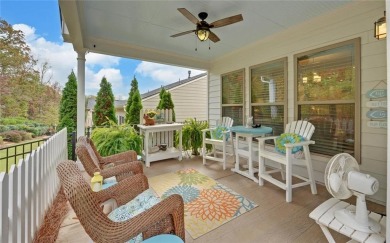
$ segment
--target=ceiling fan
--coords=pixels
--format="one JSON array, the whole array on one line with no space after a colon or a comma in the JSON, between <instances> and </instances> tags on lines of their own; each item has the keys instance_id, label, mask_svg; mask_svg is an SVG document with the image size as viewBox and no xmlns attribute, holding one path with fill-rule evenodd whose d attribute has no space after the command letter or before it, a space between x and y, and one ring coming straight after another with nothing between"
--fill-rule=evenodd
<instances>
[{"instance_id":1,"label":"ceiling fan","mask_svg":"<svg viewBox=\"0 0 390 243\"><path fill-rule=\"evenodd\" d=\"M222 19L213 22L209 24L205 20L208 16L207 12L202 12L198 14L198 15L201 20L199 20L185 8L178 8L178 11L182 13L186 18L196 25L196 29L179 33L171 36L172 37L176 37L184 35L195 32L196 36L198 37L200 41L205 41L209 39L215 43L216 42L220 41L219 37L209 29L217 28L236 23L243 20L242 14L240 14Z\"/></svg>"}]
</instances>

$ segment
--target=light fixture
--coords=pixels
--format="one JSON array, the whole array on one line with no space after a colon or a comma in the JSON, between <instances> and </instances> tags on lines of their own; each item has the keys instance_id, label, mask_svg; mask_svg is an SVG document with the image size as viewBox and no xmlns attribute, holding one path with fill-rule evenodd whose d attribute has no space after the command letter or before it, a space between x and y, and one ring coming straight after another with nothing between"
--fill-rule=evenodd
<instances>
[{"instance_id":1,"label":"light fixture","mask_svg":"<svg viewBox=\"0 0 390 243\"><path fill-rule=\"evenodd\" d=\"M195 33L199 40L202 41L206 41L208 39L210 32L208 28L198 28Z\"/></svg>"},{"instance_id":2,"label":"light fixture","mask_svg":"<svg viewBox=\"0 0 390 243\"><path fill-rule=\"evenodd\" d=\"M375 30L374 37L378 39L378 40L381 39L386 38L387 34L386 25L386 10L384 13L384 17L382 17L375 22L374 24Z\"/></svg>"}]
</instances>

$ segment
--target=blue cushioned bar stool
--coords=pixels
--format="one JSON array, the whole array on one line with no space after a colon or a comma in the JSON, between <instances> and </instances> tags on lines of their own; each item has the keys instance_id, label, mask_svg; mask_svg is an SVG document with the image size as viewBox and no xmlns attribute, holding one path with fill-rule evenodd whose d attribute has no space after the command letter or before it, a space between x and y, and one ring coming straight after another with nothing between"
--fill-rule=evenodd
<instances>
[{"instance_id":1,"label":"blue cushioned bar stool","mask_svg":"<svg viewBox=\"0 0 390 243\"><path fill-rule=\"evenodd\" d=\"M175 235L171 234L163 234L155 236L149 238L142 242L149 243L184 243L184 241L179 237Z\"/></svg>"}]
</instances>

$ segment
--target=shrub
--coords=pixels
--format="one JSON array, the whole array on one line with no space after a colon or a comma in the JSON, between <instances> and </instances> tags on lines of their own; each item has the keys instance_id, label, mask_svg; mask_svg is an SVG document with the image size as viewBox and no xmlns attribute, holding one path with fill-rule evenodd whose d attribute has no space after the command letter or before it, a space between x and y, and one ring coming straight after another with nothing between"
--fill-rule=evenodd
<instances>
[{"instance_id":1,"label":"shrub","mask_svg":"<svg viewBox=\"0 0 390 243\"><path fill-rule=\"evenodd\" d=\"M8 131L10 131L9 127L5 125L0 125L0 133Z\"/></svg>"},{"instance_id":2,"label":"shrub","mask_svg":"<svg viewBox=\"0 0 390 243\"><path fill-rule=\"evenodd\" d=\"M30 122L27 118L19 117L8 117L6 118L1 118L0 120L0 124L5 125L12 125L23 124L23 123L25 124L29 122Z\"/></svg>"},{"instance_id":3,"label":"shrub","mask_svg":"<svg viewBox=\"0 0 390 243\"><path fill-rule=\"evenodd\" d=\"M32 138L32 134L24 131L17 131L21 136L22 137L22 141L27 140L31 140Z\"/></svg>"},{"instance_id":4,"label":"shrub","mask_svg":"<svg viewBox=\"0 0 390 243\"><path fill-rule=\"evenodd\" d=\"M4 144L3 143L3 138L4 137L0 136L0 145Z\"/></svg>"},{"instance_id":5,"label":"shrub","mask_svg":"<svg viewBox=\"0 0 390 243\"><path fill-rule=\"evenodd\" d=\"M9 141L12 142L18 143L18 142L22 141L22 137L19 132L15 131L6 131L8 132L4 132L0 135L5 138L4 139Z\"/></svg>"},{"instance_id":6,"label":"shrub","mask_svg":"<svg viewBox=\"0 0 390 243\"><path fill-rule=\"evenodd\" d=\"M125 124L121 125L117 125L111 121L110 123L110 127L95 128L92 133L91 138L100 154L103 156L107 156L130 150L133 150L137 152L137 154L141 154L142 142L142 138L135 130L132 126Z\"/></svg>"}]
</instances>

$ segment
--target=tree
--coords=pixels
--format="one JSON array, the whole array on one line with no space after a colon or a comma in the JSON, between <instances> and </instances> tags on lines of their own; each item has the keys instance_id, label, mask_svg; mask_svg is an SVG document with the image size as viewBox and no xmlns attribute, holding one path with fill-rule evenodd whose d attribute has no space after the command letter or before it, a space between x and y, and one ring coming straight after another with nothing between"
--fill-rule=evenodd
<instances>
[{"instance_id":1,"label":"tree","mask_svg":"<svg viewBox=\"0 0 390 243\"><path fill-rule=\"evenodd\" d=\"M131 124L140 124L140 111L143 107L142 105L141 96L138 90L136 90L136 91L133 95L132 99L132 103L129 111L130 113L130 118L128 123Z\"/></svg>"},{"instance_id":2,"label":"tree","mask_svg":"<svg viewBox=\"0 0 390 243\"><path fill-rule=\"evenodd\" d=\"M31 50L25 41L25 37L22 31L16 30L4 20L0 20L0 105L0 115L3 117L22 117L48 124L53 124L58 123L58 109L61 97L58 83L51 80L51 75L49 75L50 66L46 61L39 68L36 61L31 54Z\"/></svg>"},{"instance_id":3,"label":"tree","mask_svg":"<svg viewBox=\"0 0 390 243\"><path fill-rule=\"evenodd\" d=\"M135 75L131 83L131 88L125 109L125 114L126 112L125 118L125 122L129 124L139 124L139 111L138 112L138 122L134 123L130 122L133 121L137 121L131 117L133 116L132 112L130 112L132 103L134 98L134 95L137 91L139 94L138 86L138 82L136 78L135 79ZM139 110L140 110L142 109L142 104L140 108ZM139 105L134 106L137 107L139 107Z\"/></svg>"},{"instance_id":4,"label":"tree","mask_svg":"<svg viewBox=\"0 0 390 243\"><path fill-rule=\"evenodd\" d=\"M158 109L171 109L172 111L172 121L176 121L175 118L174 104L172 99L171 94L168 90L167 92L164 88L162 88L159 95L160 96L160 100L158 105L157 108Z\"/></svg>"},{"instance_id":5,"label":"tree","mask_svg":"<svg viewBox=\"0 0 390 243\"><path fill-rule=\"evenodd\" d=\"M72 73L68 76L68 80L62 92L62 97L60 103L59 117L59 121L58 130L60 130L65 127L66 127L69 133L76 130L77 124L77 79L72 69Z\"/></svg>"},{"instance_id":6,"label":"tree","mask_svg":"<svg viewBox=\"0 0 390 243\"><path fill-rule=\"evenodd\" d=\"M60 103L59 116L59 120L58 131L66 127L69 134L76 130L77 126L77 79L72 69L72 73L68 76L68 80L62 92L62 97ZM72 147L71 138L72 137L68 136L68 158L71 159L72 157Z\"/></svg>"},{"instance_id":7,"label":"tree","mask_svg":"<svg viewBox=\"0 0 390 243\"><path fill-rule=\"evenodd\" d=\"M36 61L30 53L31 51L24 39L24 35L22 31L16 30L4 20L0 19L0 95L1 113L3 117L12 116L27 117L28 106L31 99L31 90L35 90L31 86L32 83L38 81L39 77L38 72L34 68Z\"/></svg>"},{"instance_id":8,"label":"tree","mask_svg":"<svg viewBox=\"0 0 390 243\"><path fill-rule=\"evenodd\" d=\"M116 123L117 123L117 119L115 114L114 101L114 96L112 90L111 85L104 76L100 84L100 89L97 95L96 99L96 103L94 108L93 117L93 123L97 126L101 126L103 125L110 120Z\"/></svg>"}]
</instances>

